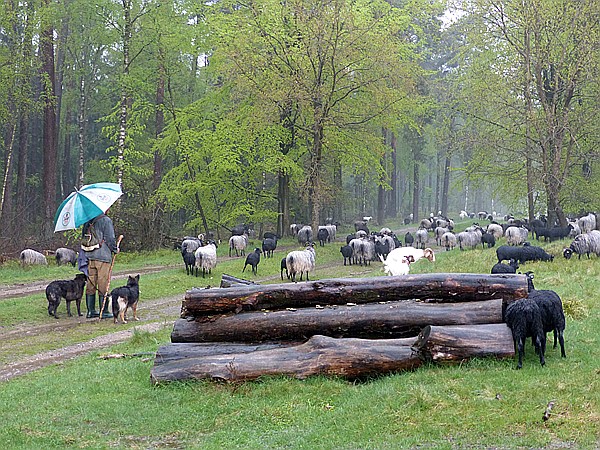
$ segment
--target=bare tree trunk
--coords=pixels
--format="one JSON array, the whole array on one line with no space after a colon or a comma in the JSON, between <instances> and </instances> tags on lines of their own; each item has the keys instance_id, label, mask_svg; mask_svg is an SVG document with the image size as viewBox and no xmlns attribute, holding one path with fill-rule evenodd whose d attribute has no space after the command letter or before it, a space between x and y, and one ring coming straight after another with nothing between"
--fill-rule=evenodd
<instances>
[{"instance_id":1,"label":"bare tree trunk","mask_svg":"<svg viewBox=\"0 0 600 450\"><path fill-rule=\"evenodd\" d=\"M42 230L43 234L48 237L52 234L53 228L53 220L56 207L57 181L56 177L57 167L56 119L56 114L54 48L54 31L51 25L46 25L41 34L40 50L44 87L44 118L43 123L44 127L43 142L43 174L44 210ZM49 7L51 2L50 0L44 0L45 7Z\"/></svg>"},{"instance_id":2,"label":"bare tree trunk","mask_svg":"<svg viewBox=\"0 0 600 450\"><path fill-rule=\"evenodd\" d=\"M398 213L398 184L397 161L397 139L395 133L391 131L391 140L390 144L392 149L391 156L391 180L390 178L391 190L388 196L389 197L388 206L388 215L393 218L397 217Z\"/></svg>"},{"instance_id":3,"label":"bare tree trunk","mask_svg":"<svg viewBox=\"0 0 600 450\"><path fill-rule=\"evenodd\" d=\"M419 162L415 160L413 163L413 187L412 206L413 222L419 222L419 213L420 193L419 195L420 190L419 167Z\"/></svg>"},{"instance_id":4,"label":"bare tree trunk","mask_svg":"<svg viewBox=\"0 0 600 450\"><path fill-rule=\"evenodd\" d=\"M80 188L84 183L84 173L85 151L85 144L86 116L85 112L86 108L86 99L85 78L83 75L80 80L79 91L78 123L78 173L76 185Z\"/></svg>"},{"instance_id":5,"label":"bare tree trunk","mask_svg":"<svg viewBox=\"0 0 600 450\"><path fill-rule=\"evenodd\" d=\"M443 186L441 196L441 210L443 215L447 217L448 211L448 203L449 191L450 179L451 171L450 173L451 164L451 160L449 152L447 150L444 167L443 182Z\"/></svg>"},{"instance_id":6,"label":"bare tree trunk","mask_svg":"<svg viewBox=\"0 0 600 450\"><path fill-rule=\"evenodd\" d=\"M5 168L4 175L2 181L2 189L0 195L0 230L7 231L12 220L12 185L11 181L13 168L13 160L14 146L16 131L16 119L12 125L13 126L9 126L9 131L8 142L5 143L6 153L4 160Z\"/></svg>"},{"instance_id":7,"label":"bare tree trunk","mask_svg":"<svg viewBox=\"0 0 600 450\"><path fill-rule=\"evenodd\" d=\"M157 86L156 99L155 131L155 136L158 140L164 131L164 114L165 90L165 82L166 70L161 60L159 68L159 74ZM153 191L158 190L162 179L162 167L163 163L162 158L158 149L154 151Z\"/></svg>"}]
</instances>

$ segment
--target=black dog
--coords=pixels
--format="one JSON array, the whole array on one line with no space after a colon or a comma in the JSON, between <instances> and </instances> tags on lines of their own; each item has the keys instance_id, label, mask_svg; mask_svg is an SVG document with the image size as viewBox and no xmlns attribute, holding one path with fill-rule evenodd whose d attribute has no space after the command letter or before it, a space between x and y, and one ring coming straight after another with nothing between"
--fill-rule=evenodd
<instances>
[{"instance_id":1,"label":"black dog","mask_svg":"<svg viewBox=\"0 0 600 450\"><path fill-rule=\"evenodd\" d=\"M46 295L48 302L48 314L58 319L57 313L57 309L60 303L62 297L65 299L67 306L67 312L69 317L72 317L70 306L72 301L75 300L77 308L78 316L82 316L80 308L85 285L87 281L87 278L85 274L81 273L76 275L74 280L60 280L52 281L46 288Z\"/></svg>"},{"instance_id":2,"label":"black dog","mask_svg":"<svg viewBox=\"0 0 600 450\"><path fill-rule=\"evenodd\" d=\"M121 323L127 323L126 313L128 308L131 307L133 311L133 317L135 321L139 320L137 317L137 306L139 298L139 279L140 275L134 276L136 277L129 276L126 286L116 288L111 291L112 309L115 325L120 317Z\"/></svg>"}]
</instances>

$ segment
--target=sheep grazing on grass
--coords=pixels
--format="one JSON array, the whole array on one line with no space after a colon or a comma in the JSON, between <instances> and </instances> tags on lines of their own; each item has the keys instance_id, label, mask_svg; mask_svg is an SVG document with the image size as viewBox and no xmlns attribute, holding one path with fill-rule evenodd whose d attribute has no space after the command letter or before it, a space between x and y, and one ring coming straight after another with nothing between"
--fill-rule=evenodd
<instances>
[{"instance_id":1,"label":"sheep grazing on grass","mask_svg":"<svg viewBox=\"0 0 600 450\"><path fill-rule=\"evenodd\" d=\"M505 260L515 259L519 264L523 264L528 261L553 261L554 256L547 253L546 251L539 247L528 245L519 246L517 247L504 245L497 248L496 252L499 263Z\"/></svg>"},{"instance_id":2,"label":"sheep grazing on grass","mask_svg":"<svg viewBox=\"0 0 600 450\"><path fill-rule=\"evenodd\" d=\"M344 266L346 266L348 261L348 265L352 265L353 252L353 248L349 245L345 245L340 248L340 251L343 256L344 260Z\"/></svg>"},{"instance_id":3,"label":"sheep grazing on grass","mask_svg":"<svg viewBox=\"0 0 600 450\"><path fill-rule=\"evenodd\" d=\"M257 275L257 267L260 262L261 249L259 248L255 248L254 252L251 253L247 255L242 272L245 272L245 268L249 265L251 266L252 271L254 275Z\"/></svg>"},{"instance_id":4,"label":"sheep grazing on grass","mask_svg":"<svg viewBox=\"0 0 600 450\"><path fill-rule=\"evenodd\" d=\"M549 241L551 242L557 239L563 239L569 236L573 229L573 228L570 224L565 227L541 228L535 228L534 231L536 235L536 238L539 242L540 237L544 237L544 241Z\"/></svg>"},{"instance_id":5,"label":"sheep grazing on grass","mask_svg":"<svg viewBox=\"0 0 600 450\"><path fill-rule=\"evenodd\" d=\"M217 255L216 251L217 247L216 242L210 239L206 245L198 248L195 253L195 273L197 277L200 269L202 270L202 273L203 279L207 273L210 274L212 269L217 266Z\"/></svg>"},{"instance_id":6,"label":"sheep grazing on grass","mask_svg":"<svg viewBox=\"0 0 600 450\"><path fill-rule=\"evenodd\" d=\"M416 231L415 236L415 247L417 248L424 249L427 243L428 239L428 233L427 229L421 228Z\"/></svg>"},{"instance_id":7,"label":"sheep grazing on grass","mask_svg":"<svg viewBox=\"0 0 600 450\"><path fill-rule=\"evenodd\" d=\"M396 258L389 259L385 259L381 255L380 258L383 263L384 272L388 275L395 276L408 275L410 270L410 264L415 262L413 255L402 256L402 258L399 262Z\"/></svg>"},{"instance_id":8,"label":"sheep grazing on grass","mask_svg":"<svg viewBox=\"0 0 600 450\"><path fill-rule=\"evenodd\" d=\"M486 231L494 236L496 240L500 239L504 234L504 230L503 230L502 226L496 223L492 223L487 226Z\"/></svg>"},{"instance_id":9,"label":"sheep grazing on grass","mask_svg":"<svg viewBox=\"0 0 600 450\"><path fill-rule=\"evenodd\" d=\"M507 241L508 245L516 246L520 245L526 241L529 233L528 228L522 227L511 226L506 229L505 234Z\"/></svg>"},{"instance_id":10,"label":"sheep grazing on grass","mask_svg":"<svg viewBox=\"0 0 600 450\"><path fill-rule=\"evenodd\" d=\"M512 274L516 273L517 269L519 268L519 264L518 263L515 259L511 259L508 264L498 263L493 266L491 270L491 274L514 273Z\"/></svg>"},{"instance_id":11,"label":"sheep grazing on grass","mask_svg":"<svg viewBox=\"0 0 600 450\"><path fill-rule=\"evenodd\" d=\"M482 247L485 248L485 247L490 248L495 246L496 240L494 234L487 232L486 232L482 234L481 239Z\"/></svg>"},{"instance_id":12,"label":"sheep grazing on grass","mask_svg":"<svg viewBox=\"0 0 600 450\"><path fill-rule=\"evenodd\" d=\"M566 326L566 322L562 302L560 298L556 292L551 290L539 290L535 289L533 282L534 277L532 272L527 272L528 286L529 289L528 298L533 299L540 309L542 317L542 322L544 333L553 332L554 341L553 348L557 348L557 339L560 344L562 357L566 357L564 342L564 331Z\"/></svg>"},{"instance_id":13,"label":"sheep grazing on grass","mask_svg":"<svg viewBox=\"0 0 600 450\"><path fill-rule=\"evenodd\" d=\"M518 354L518 362L517 369L522 368L522 361L524 354L524 348L528 337L532 338L536 351L540 358L540 364L545 366L545 348L546 344L541 312L539 307L534 299L528 298L522 298L512 302L507 306L505 314L505 322L512 332L515 349Z\"/></svg>"},{"instance_id":14,"label":"sheep grazing on grass","mask_svg":"<svg viewBox=\"0 0 600 450\"><path fill-rule=\"evenodd\" d=\"M456 235L451 231L447 231L449 232L444 233L441 238L441 244L446 250L447 251L453 250L456 246L457 244L457 240Z\"/></svg>"},{"instance_id":15,"label":"sheep grazing on grass","mask_svg":"<svg viewBox=\"0 0 600 450\"><path fill-rule=\"evenodd\" d=\"M58 266L66 264L70 264L74 267L76 266L78 254L74 250L67 248L62 247L57 249L55 253L56 263Z\"/></svg>"},{"instance_id":16,"label":"sheep grazing on grass","mask_svg":"<svg viewBox=\"0 0 600 450\"><path fill-rule=\"evenodd\" d=\"M267 258L273 257L274 253L275 248L276 250L277 244L277 239L275 238L264 238L262 244L262 251Z\"/></svg>"},{"instance_id":17,"label":"sheep grazing on grass","mask_svg":"<svg viewBox=\"0 0 600 450\"><path fill-rule=\"evenodd\" d=\"M582 254L586 254L589 259L592 253L600 257L600 231L596 230L589 231L590 232L576 236L568 248L563 249L563 255L566 259L570 259L575 254L577 254L580 260Z\"/></svg>"},{"instance_id":18,"label":"sheep grazing on grass","mask_svg":"<svg viewBox=\"0 0 600 450\"><path fill-rule=\"evenodd\" d=\"M22 266L35 265L48 265L46 258L43 254L32 249L24 249L20 254L19 259Z\"/></svg>"},{"instance_id":19,"label":"sheep grazing on grass","mask_svg":"<svg viewBox=\"0 0 600 450\"><path fill-rule=\"evenodd\" d=\"M475 249L481 242L482 232L481 228L477 226L468 227L468 228L461 232L456 235L457 241L459 245L460 250L464 250L467 248Z\"/></svg>"},{"instance_id":20,"label":"sheep grazing on grass","mask_svg":"<svg viewBox=\"0 0 600 450\"><path fill-rule=\"evenodd\" d=\"M409 232L408 231L405 235L404 239L406 247L407 246L412 246L414 242L414 236Z\"/></svg>"},{"instance_id":21,"label":"sheep grazing on grass","mask_svg":"<svg viewBox=\"0 0 600 450\"><path fill-rule=\"evenodd\" d=\"M401 247L397 248L390 252L386 260L388 264L392 264L401 263L404 258L411 257L411 264L423 258L427 259L431 262L435 262L435 254L431 248L421 249L410 247Z\"/></svg>"},{"instance_id":22,"label":"sheep grazing on grass","mask_svg":"<svg viewBox=\"0 0 600 450\"><path fill-rule=\"evenodd\" d=\"M306 281L309 281L309 272L314 271L315 267L315 255L314 244L310 243L305 250L289 252L286 258L286 265L289 276L293 282L296 282L296 275L300 272L300 281L302 281L303 274L306 273Z\"/></svg>"}]
</instances>

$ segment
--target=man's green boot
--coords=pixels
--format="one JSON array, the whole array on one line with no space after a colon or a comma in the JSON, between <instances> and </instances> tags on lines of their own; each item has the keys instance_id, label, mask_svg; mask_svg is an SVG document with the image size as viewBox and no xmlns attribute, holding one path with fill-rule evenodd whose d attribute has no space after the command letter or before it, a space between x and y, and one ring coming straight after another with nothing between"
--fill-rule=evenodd
<instances>
[{"instance_id":1,"label":"man's green boot","mask_svg":"<svg viewBox=\"0 0 600 450\"><path fill-rule=\"evenodd\" d=\"M104 298L104 296L100 295L99 298L99 307L102 312L101 320L102 319L113 318L113 314L109 311L111 311L111 306L110 295L106 297L106 300L104 305L104 309L102 311L102 305Z\"/></svg>"},{"instance_id":2,"label":"man's green boot","mask_svg":"<svg viewBox=\"0 0 600 450\"><path fill-rule=\"evenodd\" d=\"M96 297L95 294L86 294L86 303L87 311L86 318L94 318L99 317L99 313L95 309L95 301Z\"/></svg>"}]
</instances>

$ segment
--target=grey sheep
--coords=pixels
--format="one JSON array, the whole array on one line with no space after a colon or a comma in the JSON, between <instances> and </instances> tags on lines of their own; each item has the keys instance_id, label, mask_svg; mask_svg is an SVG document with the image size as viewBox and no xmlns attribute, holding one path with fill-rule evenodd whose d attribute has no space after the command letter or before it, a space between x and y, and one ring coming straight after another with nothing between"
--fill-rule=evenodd
<instances>
[{"instance_id":1,"label":"grey sheep","mask_svg":"<svg viewBox=\"0 0 600 450\"><path fill-rule=\"evenodd\" d=\"M586 254L589 259L592 253L600 257L600 231L596 230L591 230L590 232L576 236L568 248L563 249L563 255L566 259L570 259L573 254L577 254L581 259L581 255Z\"/></svg>"},{"instance_id":2,"label":"grey sheep","mask_svg":"<svg viewBox=\"0 0 600 450\"><path fill-rule=\"evenodd\" d=\"M313 238L313 232L311 226L307 225L303 226L298 232L297 236L298 242L302 245L306 244L308 242L312 242Z\"/></svg>"},{"instance_id":3,"label":"grey sheep","mask_svg":"<svg viewBox=\"0 0 600 450\"><path fill-rule=\"evenodd\" d=\"M74 250L67 248L62 247L57 249L55 253L56 263L59 266L65 264L70 264L74 267L76 266L78 254Z\"/></svg>"},{"instance_id":4,"label":"grey sheep","mask_svg":"<svg viewBox=\"0 0 600 450\"><path fill-rule=\"evenodd\" d=\"M315 255L314 244L310 243L305 250L289 252L286 258L286 266L289 276L293 282L296 282L296 275L300 272L300 281L302 281L303 274L306 273L306 281L309 281L309 272L314 271L315 267Z\"/></svg>"},{"instance_id":5,"label":"grey sheep","mask_svg":"<svg viewBox=\"0 0 600 450\"><path fill-rule=\"evenodd\" d=\"M515 246L520 245L526 241L529 233L528 229L524 227L511 226L506 229L505 235L507 240L507 244Z\"/></svg>"},{"instance_id":6,"label":"grey sheep","mask_svg":"<svg viewBox=\"0 0 600 450\"><path fill-rule=\"evenodd\" d=\"M421 228L416 231L415 236L415 247L417 248L424 249L426 246L428 239L428 233L427 229Z\"/></svg>"},{"instance_id":7,"label":"grey sheep","mask_svg":"<svg viewBox=\"0 0 600 450\"><path fill-rule=\"evenodd\" d=\"M19 259L22 266L31 265L48 265L46 258L43 254L32 249L24 249L20 254Z\"/></svg>"},{"instance_id":8,"label":"grey sheep","mask_svg":"<svg viewBox=\"0 0 600 450\"><path fill-rule=\"evenodd\" d=\"M582 233L588 233L591 231L596 229L597 223L596 217L594 213L589 213L589 214L580 218L579 218L577 222L579 226Z\"/></svg>"},{"instance_id":9,"label":"grey sheep","mask_svg":"<svg viewBox=\"0 0 600 450\"><path fill-rule=\"evenodd\" d=\"M245 250L247 246L248 242L248 237L245 233L241 235L234 235L230 237L229 242L229 256L232 257L232 250L236 250L235 251L236 256L245 256Z\"/></svg>"},{"instance_id":10,"label":"grey sheep","mask_svg":"<svg viewBox=\"0 0 600 450\"><path fill-rule=\"evenodd\" d=\"M452 250L456 247L457 243L457 238L456 236L453 232L449 231L445 233L444 233L441 238L441 245L448 251Z\"/></svg>"},{"instance_id":11,"label":"grey sheep","mask_svg":"<svg viewBox=\"0 0 600 450\"><path fill-rule=\"evenodd\" d=\"M473 227L468 227L465 231L458 233L456 237L458 242L460 250L465 250L466 247L470 247L471 249L475 249L479 245L481 241L482 233L481 228L477 226L471 226Z\"/></svg>"}]
</instances>

